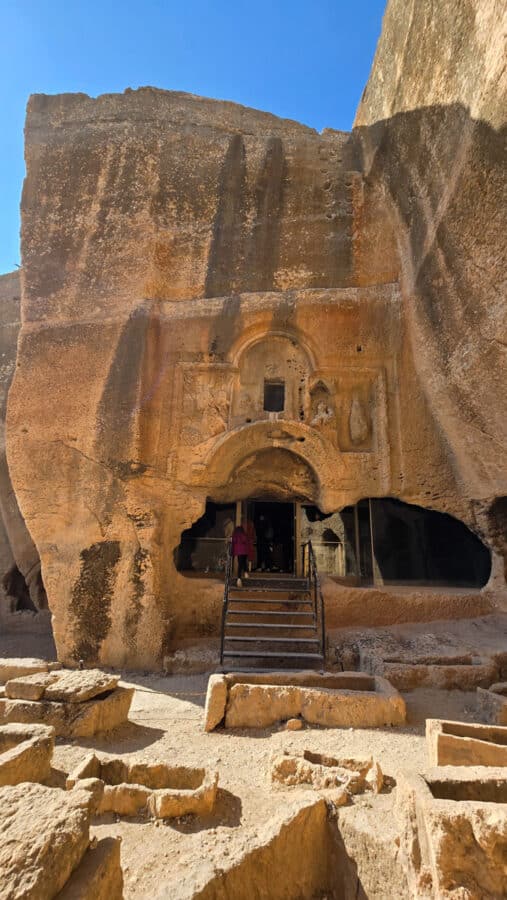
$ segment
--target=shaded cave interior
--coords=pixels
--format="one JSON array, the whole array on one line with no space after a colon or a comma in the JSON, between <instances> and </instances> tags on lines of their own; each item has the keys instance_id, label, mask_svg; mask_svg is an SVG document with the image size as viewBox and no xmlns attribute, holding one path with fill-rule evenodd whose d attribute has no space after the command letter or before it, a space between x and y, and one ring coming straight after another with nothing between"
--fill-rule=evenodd
<instances>
[{"instance_id":1,"label":"shaded cave interior","mask_svg":"<svg viewBox=\"0 0 507 900\"><path fill-rule=\"evenodd\" d=\"M487 582L491 572L491 552L463 522L447 514L427 509L392 498L365 498L355 504L330 513L323 513L318 506L298 497L289 500L264 492L224 504L208 499L203 515L182 533L180 543L174 553L177 569L184 574L220 574L224 569L228 543L235 527L245 518L253 524L256 536L253 569L266 568L273 572L300 574L303 544L311 540L316 554L319 571L345 583L360 585L403 585L470 588L482 588Z\"/></svg>"}]
</instances>

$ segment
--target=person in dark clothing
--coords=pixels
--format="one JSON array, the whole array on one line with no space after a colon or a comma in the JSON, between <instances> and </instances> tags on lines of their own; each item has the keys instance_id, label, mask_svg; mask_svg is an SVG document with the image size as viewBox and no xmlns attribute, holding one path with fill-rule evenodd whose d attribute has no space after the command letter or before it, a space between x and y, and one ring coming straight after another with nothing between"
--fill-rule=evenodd
<instances>
[{"instance_id":1,"label":"person in dark clothing","mask_svg":"<svg viewBox=\"0 0 507 900\"><path fill-rule=\"evenodd\" d=\"M263 571L270 571L272 564L273 537L274 537L273 527L263 514L261 515L257 527L257 547L258 553L257 566Z\"/></svg>"}]
</instances>

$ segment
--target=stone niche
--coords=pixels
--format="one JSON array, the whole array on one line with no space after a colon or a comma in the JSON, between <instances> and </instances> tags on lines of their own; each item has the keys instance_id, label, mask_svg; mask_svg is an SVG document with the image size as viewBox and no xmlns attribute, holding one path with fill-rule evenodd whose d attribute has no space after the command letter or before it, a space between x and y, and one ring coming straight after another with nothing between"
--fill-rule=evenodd
<instances>
[{"instance_id":1,"label":"stone niche","mask_svg":"<svg viewBox=\"0 0 507 900\"><path fill-rule=\"evenodd\" d=\"M507 727L467 723L434 719L426 719L426 737L429 760L431 766L507 766Z\"/></svg>"},{"instance_id":2,"label":"stone niche","mask_svg":"<svg viewBox=\"0 0 507 900\"><path fill-rule=\"evenodd\" d=\"M326 727L376 727L404 724L406 715L404 700L386 679L361 673L320 674L313 672L298 672L284 673L275 672L263 674L241 674L213 675L209 678L204 719L205 731L211 731L223 722L226 728L267 728L279 722L300 717L308 724Z\"/></svg>"},{"instance_id":3,"label":"stone niche","mask_svg":"<svg viewBox=\"0 0 507 900\"><path fill-rule=\"evenodd\" d=\"M145 813L156 818L171 818L192 814L200 816L209 815L213 810L217 794L218 772L200 768L172 765L160 761L148 763L144 760L125 760L121 758L91 753L68 777L66 783L67 789L79 788L89 791L92 796L92 809L96 814L113 813L124 816L135 816Z\"/></svg>"},{"instance_id":4,"label":"stone niche","mask_svg":"<svg viewBox=\"0 0 507 900\"><path fill-rule=\"evenodd\" d=\"M304 421L308 414L308 381L312 366L308 354L298 343L296 339L277 334L273 335L268 334L245 349L239 360L238 367L237 385L234 392L231 422L233 426L271 418Z\"/></svg>"}]
</instances>

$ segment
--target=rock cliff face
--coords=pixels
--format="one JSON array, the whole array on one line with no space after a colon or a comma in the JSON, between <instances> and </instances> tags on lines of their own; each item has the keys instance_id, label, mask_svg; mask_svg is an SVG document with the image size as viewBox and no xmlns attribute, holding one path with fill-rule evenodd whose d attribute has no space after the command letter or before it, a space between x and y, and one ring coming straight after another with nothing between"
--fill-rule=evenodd
<instances>
[{"instance_id":1,"label":"rock cliff face","mask_svg":"<svg viewBox=\"0 0 507 900\"><path fill-rule=\"evenodd\" d=\"M507 394L505 390L507 367L506 257L507 253L506 128L507 70L505 64L506 7L500 0L448 0L440 2L389 0L370 78L358 109L354 130L362 150L365 197L385 197L386 210L396 234L405 315L414 351L414 363L438 429L445 438L459 490L471 498L477 518L495 546L505 554L507 522Z\"/></svg>"},{"instance_id":2,"label":"rock cliff face","mask_svg":"<svg viewBox=\"0 0 507 900\"><path fill-rule=\"evenodd\" d=\"M45 606L45 600L40 581L40 563L38 553L20 512L15 493L13 489L7 464L5 440L5 426L8 392L15 370L18 333L20 328L20 318L21 288L19 271L0 276L0 556L0 616L7 612L19 602L23 605Z\"/></svg>"},{"instance_id":3,"label":"rock cliff face","mask_svg":"<svg viewBox=\"0 0 507 900\"><path fill-rule=\"evenodd\" d=\"M220 593L177 573L172 559L182 531L202 514L207 498L226 503L265 489L271 496L304 498L330 512L366 496L393 496L451 513L466 522L498 551L504 507L499 442L506 417L501 415L500 242L499 110L489 89L489 122L475 120L463 110L470 98L456 96L465 83L453 53L441 50L442 34L454 39L438 3L438 30L413 7L412 19L397 1L388 5L384 32L354 133L324 132L231 104L146 88L92 99L84 95L36 96L29 101L26 130L27 176L22 197L23 319L16 374L9 397L8 460L21 509L40 554L61 659L152 667L183 637L217 630ZM453 24L483 58L484 80L495 84L494 51L482 36L494 22L494 4L482 3L475 20ZM262 407L262 384L267 377L285 382L286 408L275 424ZM411 86L415 52L407 52L414 27L424 48L418 82ZM436 63L441 66L441 98L432 80ZM500 581L499 556L495 553L492 580Z\"/></svg>"}]
</instances>

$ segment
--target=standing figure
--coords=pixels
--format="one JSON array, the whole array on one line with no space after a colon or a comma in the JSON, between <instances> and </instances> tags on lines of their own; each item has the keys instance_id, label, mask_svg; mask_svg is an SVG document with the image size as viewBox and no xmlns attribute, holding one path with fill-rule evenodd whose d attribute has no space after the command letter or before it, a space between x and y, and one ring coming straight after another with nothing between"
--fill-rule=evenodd
<instances>
[{"instance_id":1,"label":"standing figure","mask_svg":"<svg viewBox=\"0 0 507 900\"><path fill-rule=\"evenodd\" d=\"M247 522L244 518L241 525L235 528L232 537L232 555L238 559L237 586L242 588L242 577L248 578L247 566L248 560L251 555L253 550L251 542L247 533Z\"/></svg>"},{"instance_id":2,"label":"standing figure","mask_svg":"<svg viewBox=\"0 0 507 900\"><path fill-rule=\"evenodd\" d=\"M246 522L246 526L245 530L250 543L250 547L248 555L248 572L251 572L254 565L255 559L256 533L255 526L252 520L247 518Z\"/></svg>"},{"instance_id":3,"label":"standing figure","mask_svg":"<svg viewBox=\"0 0 507 900\"><path fill-rule=\"evenodd\" d=\"M263 514L259 518L257 529L257 547L258 553L257 566L263 571L270 571L272 564L273 539L274 535L273 527L267 518Z\"/></svg>"}]
</instances>

